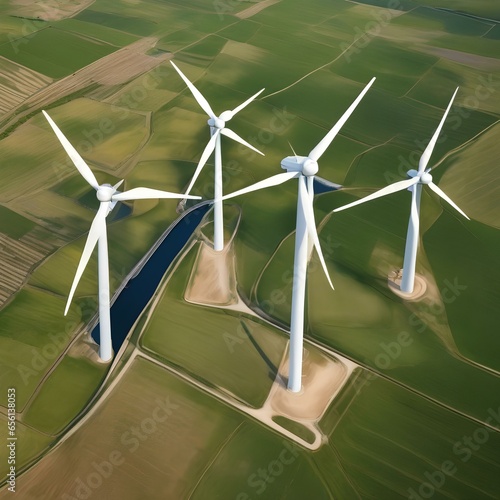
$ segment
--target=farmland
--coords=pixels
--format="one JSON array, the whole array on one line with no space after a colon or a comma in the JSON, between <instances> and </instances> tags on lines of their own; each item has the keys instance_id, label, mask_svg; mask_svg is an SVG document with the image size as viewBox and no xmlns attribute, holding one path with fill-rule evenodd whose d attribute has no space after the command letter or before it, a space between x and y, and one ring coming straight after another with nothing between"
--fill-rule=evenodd
<instances>
[{"instance_id":1,"label":"farmland","mask_svg":"<svg viewBox=\"0 0 500 500\"><path fill-rule=\"evenodd\" d=\"M31 39L26 45L26 49L16 51L11 43L5 43L0 46L0 55L8 59L53 78L59 78L65 76L86 65L112 52L114 47L100 43L51 28L47 28L33 34ZM48 51L53 52L55 47L59 48L55 50L54 59L57 63L49 63L44 56Z\"/></svg>"},{"instance_id":2,"label":"farmland","mask_svg":"<svg viewBox=\"0 0 500 500\"><path fill-rule=\"evenodd\" d=\"M500 20L492 2L463 0L440 2L417 0L383 1L312 0L306 9L300 0L237 2L95 0L35 18L38 11L28 2L0 7L0 156L0 391L16 386L19 438L17 488L23 498L74 496L83 483L95 497L139 498L405 498L430 486L439 498L495 498L499 466L499 373L497 329L500 293L498 168L500 100ZM70 162L40 111L46 109L102 182L126 181L121 190L142 186L177 192L185 191L209 136L206 116L168 61L173 59L219 113L241 103L265 86L263 94L230 122L231 129L265 153L264 158L223 137L223 189L226 194L280 172L280 160L292 152L307 156L374 75L378 79L320 161L319 176L344 187L315 197L315 218L335 291L330 290L314 252L309 267L305 334L306 362L305 392L294 400L279 384L286 377L297 181L235 198L225 205L227 251L217 258L210 248L213 227L210 212L168 270L113 365L99 363L87 326L97 311L97 254L93 254L66 318L64 304L99 200ZM417 272L429 285L420 300L405 301L390 290L387 277L401 268L411 196L406 191L336 214L332 210L405 177L415 167L456 87L460 89L429 164L434 180L473 220L464 220L430 191L423 191ZM174 200L144 200L117 206L107 219L112 293L179 214ZM213 195L213 162L211 158L191 192L209 200ZM90 487L86 481L102 462L113 463L114 473ZM447 462L448 470L440 487L429 483ZM0 421L4 429L6 410L2 399ZM319 406L313 417L299 411ZM463 441L468 435L475 439L474 448Z\"/></svg>"}]
</instances>

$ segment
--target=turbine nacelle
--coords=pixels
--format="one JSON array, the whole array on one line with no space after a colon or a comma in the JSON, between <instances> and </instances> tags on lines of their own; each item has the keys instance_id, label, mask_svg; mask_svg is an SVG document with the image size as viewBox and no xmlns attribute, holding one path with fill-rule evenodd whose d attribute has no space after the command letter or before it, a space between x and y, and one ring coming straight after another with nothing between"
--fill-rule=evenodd
<instances>
[{"instance_id":1,"label":"turbine nacelle","mask_svg":"<svg viewBox=\"0 0 500 500\"><path fill-rule=\"evenodd\" d=\"M210 119L206 121L210 127L214 127L218 129L224 129L226 124L225 122L228 121L221 118L219 117L216 117L212 118L208 118ZM221 117L223 116L225 112L221 114Z\"/></svg>"},{"instance_id":2,"label":"turbine nacelle","mask_svg":"<svg viewBox=\"0 0 500 500\"><path fill-rule=\"evenodd\" d=\"M419 183L423 184L428 185L432 183L432 175L428 172L424 172L420 174L417 170L413 169L412 169L407 172L407 174L409 178L413 178L418 177L419 179Z\"/></svg>"},{"instance_id":3,"label":"turbine nacelle","mask_svg":"<svg viewBox=\"0 0 500 500\"><path fill-rule=\"evenodd\" d=\"M281 161L281 167L286 170L290 172L299 172L303 175L308 177L316 175L319 169L317 161L313 160L309 157L299 156L289 156Z\"/></svg>"},{"instance_id":4,"label":"turbine nacelle","mask_svg":"<svg viewBox=\"0 0 500 500\"><path fill-rule=\"evenodd\" d=\"M112 201L112 198L116 190L114 187L108 184L104 184L100 186L99 187L96 193L97 199L101 202L108 202Z\"/></svg>"}]
</instances>

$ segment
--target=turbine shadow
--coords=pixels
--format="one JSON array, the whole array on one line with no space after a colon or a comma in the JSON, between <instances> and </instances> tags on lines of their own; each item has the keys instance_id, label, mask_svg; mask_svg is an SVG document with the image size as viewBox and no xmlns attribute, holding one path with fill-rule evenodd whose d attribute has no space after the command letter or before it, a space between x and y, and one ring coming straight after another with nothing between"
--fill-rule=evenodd
<instances>
[{"instance_id":1,"label":"turbine shadow","mask_svg":"<svg viewBox=\"0 0 500 500\"><path fill-rule=\"evenodd\" d=\"M273 382L278 374L278 368L271 360L260 346L254 337L252 333L246 324L240 319L240 324L248 337L250 341L256 350L270 370L269 375Z\"/></svg>"}]
</instances>

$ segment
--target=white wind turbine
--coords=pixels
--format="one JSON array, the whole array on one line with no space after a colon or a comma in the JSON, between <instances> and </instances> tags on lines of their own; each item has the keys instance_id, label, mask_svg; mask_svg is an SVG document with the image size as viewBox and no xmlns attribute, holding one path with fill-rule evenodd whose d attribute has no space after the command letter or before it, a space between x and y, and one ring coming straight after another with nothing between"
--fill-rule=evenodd
<instances>
[{"instance_id":1,"label":"white wind turbine","mask_svg":"<svg viewBox=\"0 0 500 500\"><path fill-rule=\"evenodd\" d=\"M404 292L409 293L413 292L415 276L416 260L419 238L419 222L420 200L423 185L428 185L429 188L450 204L453 208L466 218L470 220L468 216L438 187L432 181L432 177L430 173L431 168L426 169L439 135L458 90L457 88L437 128L428 145L420 158L418 170L412 169L407 172L410 179L397 182L361 199L347 205L335 209L334 213L374 199L406 189L412 192L411 210L410 215L405 249L402 278L400 288Z\"/></svg>"},{"instance_id":2,"label":"white wind turbine","mask_svg":"<svg viewBox=\"0 0 500 500\"><path fill-rule=\"evenodd\" d=\"M92 171L47 113L43 111L44 115L70 158L82 176L96 191L97 198L100 202L100 206L91 226L87 239L74 279L67 302L64 315L67 313L77 286L82 275L89 261L94 248L98 243L98 270L100 338L99 357L104 361L109 361L112 357L112 349L110 315L109 269L107 235L106 218L118 201L161 198L175 198L179 199L186 198L186 195L171 193L159 190L140 187L123 192L117 191L123 180L113 186L106 184L99 185ZM199 199L199 196L188 196L188 198Z\"/></svg>"},{"instance_id":3,"label":"white wind turbine","mask_svg":"<svg viewBox=\"0 0 500 500\"><path fill-rule=\"evenodd\" d=\"M184 81L200 106L209 117L208 124L210 127L211 137L203 152L196 170L186 191L186 196L190 192L203 167L214 150L215 150L214 203L213 202L214 218L214 248L217 252L223 250L224 244L223 209L222 202L222 166L221 143L221 134L236 141L262 155L264 154L244 140L234 132L226 127L226 123L232 119L236 114L244 108L264 91L263 89L232 110L227 110L216 116L206 99L192 83L187 78L177 66L171 60L171 63Z\"/></svg>"},{"instance_id":4,"label":"white wind turbine","mask_svg":"<svg viewBox=\"0 0 500 500\"><path fill-rule=\"evenodd\" d=\"M314 176L318 171L318 161L374 82L374 77L329 132L307 156L290 156L282 160L281 167L288 172L279 174L223 197L224 200L249 192L281 184L293 178L298 178L298 196L296 222L294 265L290 330L290 344L288 389L293 392L300 392L302 384L302 368L304 317L307 266L312 246L316 248L320 261L330 286L333 288L322 252L316 228L313 206L314 188Z\"/></svg>"}]
</instances>

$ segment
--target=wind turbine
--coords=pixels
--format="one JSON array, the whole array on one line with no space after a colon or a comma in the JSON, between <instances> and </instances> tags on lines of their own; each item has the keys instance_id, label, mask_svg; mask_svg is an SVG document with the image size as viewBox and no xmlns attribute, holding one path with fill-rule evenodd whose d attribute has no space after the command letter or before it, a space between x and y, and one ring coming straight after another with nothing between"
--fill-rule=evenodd
<instances>
[{"instance_id":1,"label":"wind turbine","mask_svg":"<svg viewBox=\"0 0 500 500\"><path fill-rule=\"evenodd\" d=\"M66 152L82 176L96 191L96 196L100 203L98 211L92 223L68 298L64 314L66 316L78 283L89 261L94 248L98 243L98 270L100 338L99 357L104 361L109 361L112 357L112 349L110 315L109 267L106 218L118 201L161 198L185 198L200 199L200 196L188 196L181 194L176 194L154 189L140 187L123 192L117 190L124 180L113 186L106 184L100 185L89 167L46 112L42 111Z\"/></svg>"},{"instance_id":2,"label":"wind turbine","mask_svg":"<svg viewBox=\"0 0 500 500\"><path fill-rule=\"evenodd\" d=\"M310 255L311 246L315 247L329 284L333 289L321 248L316 228L313 206L314 188L314 177L319 168L318 161L374 82L374 77L329 132L306 157L296 155L287 157L281 161L281 167L288 172L279 174L223 197L224 200L249 192L281 184L293 178L298 178L298 194L295 245L293 283L291 312L289 370L288 389L293 392L301 391L302 374L303 340L305 299L307 265Z\"/></svg>"},{"instance_id":3,"label":"wind turbine","mask_svg":"<svg viewBox=\"0 0 500 500\"><path fill-rule=\"evenodd\" d=\"M223 250L224 246L223 208L222 203L222 166L221 143L221 134L232 139L262 155L265 155L243 139L230 129L226 127L226 123L231 120L234 116L262 93L264 88L232 110L227 110L223 112L218 116L214 113L208 102L195 86L191 83L178 67L171 61L172 65L184 81L200 106L209 117L208 124L210 127L211 137L203 152L196 170L186 191L186 195L189 193L205 164L212 153L215 149L214 204L214 250L219 251Z\"/></svg>"},{"instance_id":4,"label":"wind turbine","mask_svg":"<svg viewBox=\"0 0 500 500\"><path fill-rule=\"evenodd\" d=\"M409 179L397 182L379 190L374 193L347 205L335 209L334 213L386 195L406 189L412 192L411 208L405 250L402 278L400 288L403 292L409 293L413 292L415 276L416 260L419 238L419 219L421 192L424 185L428 185L430 189L436 193L462 215L469 220L469 218L441 189L432 182L431 168L426 169L439 135L459 88L457 88L454 93L438 127L420 158L418 170L410 169L407 173Z\"/></svg>"}]
</instances>

